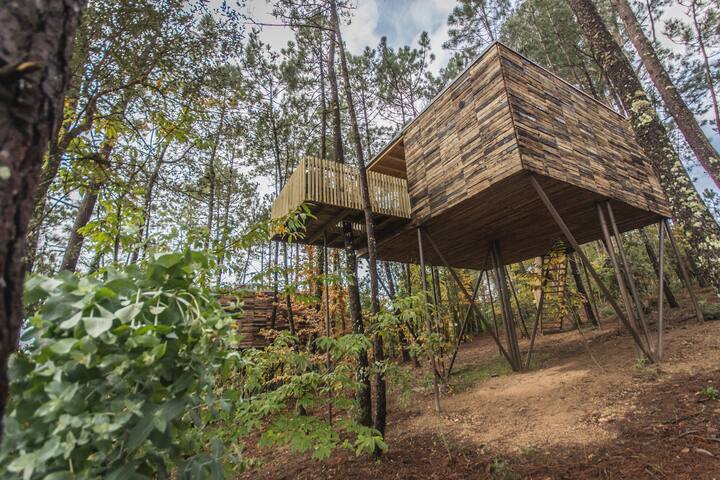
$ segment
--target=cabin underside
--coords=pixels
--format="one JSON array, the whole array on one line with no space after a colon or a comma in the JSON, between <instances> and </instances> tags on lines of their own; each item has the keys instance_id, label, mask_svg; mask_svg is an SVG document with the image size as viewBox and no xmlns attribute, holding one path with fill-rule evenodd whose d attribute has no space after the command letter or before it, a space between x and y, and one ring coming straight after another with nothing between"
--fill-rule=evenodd
<instances>
[{"instance_id":1,"label":"cabin underside","mask_svg":"<svg viewBox=\"0 0 720 480\"><path fill-rule=\"evenodd\" d=\"M495 241L499 242L505 264L511 264L546 254L559 241L566 243L560 229L530 184L530 176L527 171L511 176L427 222L421 226L434 241L450 266L478 270L482 268L490 242ZM535 175L539 182L580 244L602 239L602 232L596 205L609 199L594 192L543 176ZM419 263L419 253L416 229L409 225L392 235L377 238L378 257L383 260ZM659 221L663 216L610 199L619 230L623 232L643 227ZM432 265L443 265L442 260L427 241L423 246L425 262Z\"/></svg>"},{"instance_id":2,"label":"cabin underside","mask_svg":"<svg viewBox=\"0 0 720 480\"><path fill-rule=\"evenodd\" d=\"M565 242L561 231L531 185L529 172L522 171L495 184L474 197L455 206L420 226L433 240L450 266L478 270L482 268L490 242L499 242L505 265L547 254L559 240ZM610 200L619 230L623 232L643 227L660 221L662 216L603 196L591 191L538 174L535 176L580 244L602 239L602 232L597 211L598 203ZM323 231L327 236L327 246L335 248L343 247L343 238L340 224L341 220L352 221L354 228L354 245L361 255L365 255L367 246L363 225L364 219L362 211L314 203L311 208L316 218L308 222L306 234L301 243L323 245ZM378 258L382 260L412 263L419 263L417 224L408 219L376 214L375 219ZM439 266L445 265L429 243L424 241L424 255L426 263Z\"/></svg>"}]
</instances>

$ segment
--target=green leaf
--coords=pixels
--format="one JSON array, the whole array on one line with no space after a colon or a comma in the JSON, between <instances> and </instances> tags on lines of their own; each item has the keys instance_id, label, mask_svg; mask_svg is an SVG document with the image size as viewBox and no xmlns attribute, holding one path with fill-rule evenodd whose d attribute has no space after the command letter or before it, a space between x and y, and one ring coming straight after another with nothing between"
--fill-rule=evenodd
<instances>
[{"instance_id":1,"label":"green leaf","mask_svg":"<svg viewBox=\"0 0 720 480\"><path fill-rule=\"evenodd\" d=\"M100 317L96 317L84 317L83 321L85 329L90 336L94 338L99 337L103 333L109 330L112 326L113 321L112 318Z\"/></svg>"},{"instance_id":2,"label":"green leaf","mask_svg":"<svg viewBox=\"0 0 720 480\"><path fill-rule=\"evenodd\" d=\"M63 321L60 325L61 329L65 330L73 328L78 324L82 317L82 312L77 312L77 313L67 320Z\"/></svg>"},{"instance_id":3,"label":"green leaf","mask_svg":"<svg viewBox=\"0 0 720 480\"><path fill-rule=\"evenodd\" d=\"M130 322L142 311L143 305L142 303L133 303L117 310L114 315L123 323L127 323Z\"/></svg>"},{"instance_id":4,"label":"green leaf","mask_svg":"<svg viewBox=\"0 0 720 480\"><path fill-rule=\"evenodd\" d=\"M50 349L55 353L63 355L69 353L72 348L79 340L72 338L62 339L57 341L50 346Z\"/></svg>"}]
</instances>

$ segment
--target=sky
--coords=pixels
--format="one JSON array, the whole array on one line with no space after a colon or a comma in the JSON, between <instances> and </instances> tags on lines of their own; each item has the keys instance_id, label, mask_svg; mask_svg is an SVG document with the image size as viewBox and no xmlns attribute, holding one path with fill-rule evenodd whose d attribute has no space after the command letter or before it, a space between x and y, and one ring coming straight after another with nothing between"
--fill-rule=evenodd
<instances>
[{"instance_id":1,"label":"sky","mask_svg":"<svg viewBox=\"0 0 720 480\"><path fill-rule=\"evenodd\" d=\"M387 37L389 46L396 47L416 44L422 32L427 31L430 36L432 49L436 56L436 60L430 69L436 72L446 64L450 57L449 52L442 50L442 45L447 39L447 18L456 3L455 0L357 0L351 23L343 28L343 36L350 52L354 54L360 54L366 46L376 47L383 35ZM283 48L292 37L292 31L285 27L263 27L261 38L275 49ZM247 0L247 10L257 22L264 23L278 23L271 13L273 7L264 0Z\"/></svg>"}]
</instances>

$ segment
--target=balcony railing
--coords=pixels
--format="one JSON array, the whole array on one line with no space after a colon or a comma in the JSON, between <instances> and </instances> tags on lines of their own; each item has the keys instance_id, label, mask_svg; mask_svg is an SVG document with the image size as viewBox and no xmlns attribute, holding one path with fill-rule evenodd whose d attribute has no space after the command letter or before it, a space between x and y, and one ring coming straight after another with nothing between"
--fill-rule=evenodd
<instances>
[{"instance_id":1,"label":"balcony railing","mask_svg":"<svg viewBox=\"0 0 720 480\"><path fill-rule=\"evenodd\" d=\"M314 158L304 158L299 164L274 202L271 211L272 218L278 218L286 215L303 203L310 202L358 210L362 210L362 196L360 186L359 172L357 168L331 161ZM406 179L373 172L367 172L372 209L374 213L410 219L410 205Z\"/></svg>"}]
</instances>

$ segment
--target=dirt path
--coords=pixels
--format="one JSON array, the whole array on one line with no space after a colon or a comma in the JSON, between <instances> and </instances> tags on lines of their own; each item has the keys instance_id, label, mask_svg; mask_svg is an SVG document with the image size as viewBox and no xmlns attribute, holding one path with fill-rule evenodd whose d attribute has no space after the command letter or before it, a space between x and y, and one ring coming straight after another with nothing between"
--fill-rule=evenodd
<instances>
[{"instance_id":1,"label":"dirt path","mask_svg":"<svg viewBox=\"0 0 720 480\"><path fill-rule=\"evenodd\" d=\"M483 338L463 347L450 393L442 396L442 414L433 414L429 396L419 399L414 392L412 407L391 406L387 440L391 450L380 463L342 453L325 462L316 462L303 457L274 455L273 460L249 474L248 478L539 478L660 478L720 479L720 400L711 400L699 392L710 386L720 389L720 321L698 324L682 321L689 316L688 310L672 311L666 336L665 359L659 367L638 365L630 338L618 335L616 325L606 325L603 329L585 332L585 340L575 331L540 337L537 346L537 365L530 373L512 373L503 365L491 340Z\"/></svg>"}]
</instances>

